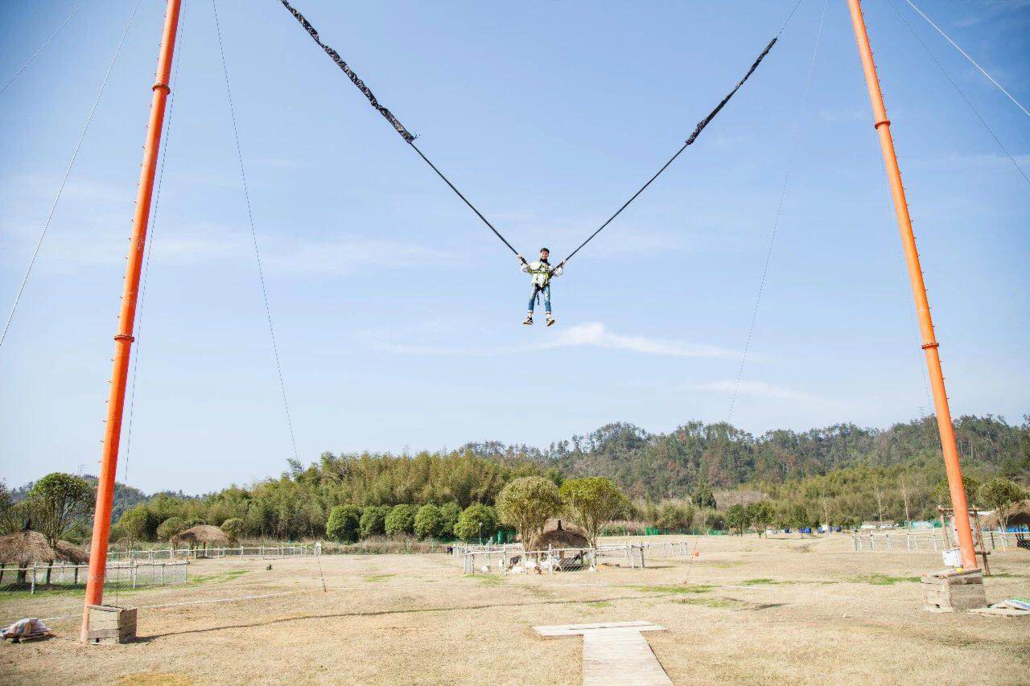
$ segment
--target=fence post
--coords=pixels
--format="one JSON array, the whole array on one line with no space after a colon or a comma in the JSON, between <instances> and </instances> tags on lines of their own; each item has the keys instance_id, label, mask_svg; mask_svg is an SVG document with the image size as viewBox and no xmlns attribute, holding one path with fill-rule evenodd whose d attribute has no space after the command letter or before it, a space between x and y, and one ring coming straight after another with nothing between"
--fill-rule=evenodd
<instances>
[{"instance_id":1,"label":"fence post","mask_svg":"<svg viewBox=\"0 0 1030 686\"><path fill-rule=\"evenodd\" d=\"M36 563L33 563L32 568L32 574L30 594L34 594L35 590L36 570Z\"/></svg>"},{"instance_id":2,"label":"fence post","mask_svg":"<svg viewBox=\"0 0 1030 686\"><path fill-rule=\"evenodd\" d=\"M626 557L629 568L633 568L634 564L631 551L631 546L628 542L626 545Z\"/></svg>"},{"instance_id":3,"label":"fence post","mask_svg":"<svg viewBox=\"0 0 1030 686\"><path fill-rule=\"evenodd\" d=\"M640 547L640 565L641 569L645 568L645 556L644 547L642 544Z\"/></svg>"}]
</instances>

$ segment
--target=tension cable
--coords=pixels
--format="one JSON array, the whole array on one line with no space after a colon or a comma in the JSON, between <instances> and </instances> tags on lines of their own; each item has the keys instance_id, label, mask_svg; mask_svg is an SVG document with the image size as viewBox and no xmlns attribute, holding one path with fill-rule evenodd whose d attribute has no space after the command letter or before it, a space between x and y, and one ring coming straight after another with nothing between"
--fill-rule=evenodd
<instances>
[{"instance_id":1,"label":"tension cable","mask_svg":"<svg viewBox=\"0 0 1030 686\"><path fill-rule=\"evenodd\" d=\"M429 159L414 143L416 136L409 132L391 111L379 103L373 92L332 47L322 42L318 32L303 15L286 0L280 0L282 4L304 28L311 37L348 77L355 86L363 93L370 103L391 125L397 132L453 191L514 254L518 255L517 251L493 225L467 198Z\"/></svg>"},{"instance_id":2,"label":"tension cable","mask_svg":"<svg viewBox=\"0 0 1030 686\"><path fill-rule=\"evenodd\" d=\"M416 136L410 133L391 111L380 103L370 89L333 48L322 42L317 31L298 10L293 7L288 0L279 0L282 4L304 28L315 42L319 45L365 96L373 107L388 121L397 132L453 191L514 254L518 255L517 251L492 224L430 160L414 143ZM760 64L776 43L802 1L798 0L780 31L765 47L740 81L706 117L702 119L680 149L628 200L562 262L567 262L614 220L624 210L694 142L702 132L757 69Z\"/></svg>"}]
</instances>

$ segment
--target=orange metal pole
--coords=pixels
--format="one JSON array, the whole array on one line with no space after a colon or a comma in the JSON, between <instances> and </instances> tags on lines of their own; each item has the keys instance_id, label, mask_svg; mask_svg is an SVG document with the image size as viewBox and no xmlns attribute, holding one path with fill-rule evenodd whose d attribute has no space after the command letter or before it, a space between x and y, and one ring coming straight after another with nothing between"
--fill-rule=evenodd
<instances>
[{"instance_id":1,"label":"orange metal pole","mask_svg":"<svg viewBox=\"0 0 1030 686\"><path fill-rule=\"evenodd\" d=\"M929 373L952 503L963 569L976 569L977 565L969 519L961 513L968 513L968 507L941 364L916 244L885 107L861 7L860 0L848 0L855 35L864 71L878 135L892 195L913 294L916 304L924 351Z\"/></svg>"},{"instance_id":2,"label":"orange metal pole","mask_svg":"<svg viewBox=\"0 0 1030 686\"><path fill-rule=\"evenodd\" d=\"M166 102L170 91L169 85L181 0L167 0L166 15L152 98L152 104L144 151L122 297L118 329L115 337L115 352L104 439L98 481L98 488L81 634L81 641L86 641L89 614L88 606L102 603L118 452L139 285L160 143L164 120Z\"/></svg>"}]
</instances>

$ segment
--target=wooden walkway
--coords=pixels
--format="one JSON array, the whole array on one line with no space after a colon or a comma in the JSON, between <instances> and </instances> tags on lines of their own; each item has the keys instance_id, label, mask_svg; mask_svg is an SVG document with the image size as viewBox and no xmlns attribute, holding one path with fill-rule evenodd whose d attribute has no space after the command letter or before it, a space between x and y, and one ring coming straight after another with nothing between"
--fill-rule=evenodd
<instances>
[{"instance_id":1,"label":"wooden walkway","mask_svg":"<svg viewBox=\"0 0 1030 686\"><path fill-rule=\"evenodd\" d=\"M533 627L541 637L552 638L582 635L584 643L583 662L583 682L585 686L608 684L641 686L660 685L671 685L672 683L641 632L665 630L661 626L645 621L631 621L573 625Z\"/></svg>"}]
</instances>

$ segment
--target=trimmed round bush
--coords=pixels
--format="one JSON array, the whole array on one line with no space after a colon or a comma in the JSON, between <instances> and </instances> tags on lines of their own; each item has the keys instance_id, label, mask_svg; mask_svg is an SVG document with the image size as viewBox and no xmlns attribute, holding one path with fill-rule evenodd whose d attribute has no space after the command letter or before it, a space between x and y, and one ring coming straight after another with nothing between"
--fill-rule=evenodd
<instances>
[{"instance_id":1,"label":"trimmed round bush","mask_svg":"<svg viewBox=\"0 0 1030 686\"><path fill-rule=\"evenodd\" d=\"M444 518L440 508L432 504L427 504L418 509L417 513L414 520L414 533L420 539L435 538L439 538L443 532Z\"/></svg>"},{"instance_id":2,"label":"trimmed round bush","mask_svg":"<svg viewBox=\"0 0 1030 686\"><path fill-rule=\"evenodd\" d=\"M332 508L331 512L326 525L326 537L337 542L354 542L358 540L360 532L360 524L362 513L361 509L355 505L340 505Z\"/></svg>"},{"instance_id":3,"label":"trimmed round bush","mask_svg":"<svg viewBox=\"0 0 1030 686\"><path fill-rule=\"evenodd\" d=\"M440 507L440 509L443 520L441 536L447 538L456 536L455 529L462 512L461 507L455 502L449 502Z\"/></svg>"},{"instance_id":4,"label":"trimmed round bush","mask_svg":"<svg viewBox=\"0 0 1030 686\"><path fill-rule=\"evenodd\" d=\"M467 542L478 541L481 535L484 539L491 537L496 533L498 526L498 515L494 508L477 502L465 509L461 514L455 528L455 535L462 540Z\"/></svg>"},{"instance_id":5,"label":"trimmed round bush","mask_svg":"<svg viewBox=\"0 0 1030 686\"><path fill-rule=\"evenodd\" d=\"M415 516L416 510L415 506L407 504L400 504L393 507L390 511L385 520L385 533L388 535L413 534L414 530Z\"/></svg>"},{"instance_id":6,"label":"trimmed round bush","mask_svg":"<svg viewBox=\"0 0 1030 686\"><path fill-rule=\"evenodd\" d=\"M392 509L388 506L371 506L363 509L359 522L359 529L361 538L368 538L374 536L385 534L385 519Z\"/></svg>"}]
</instances>

